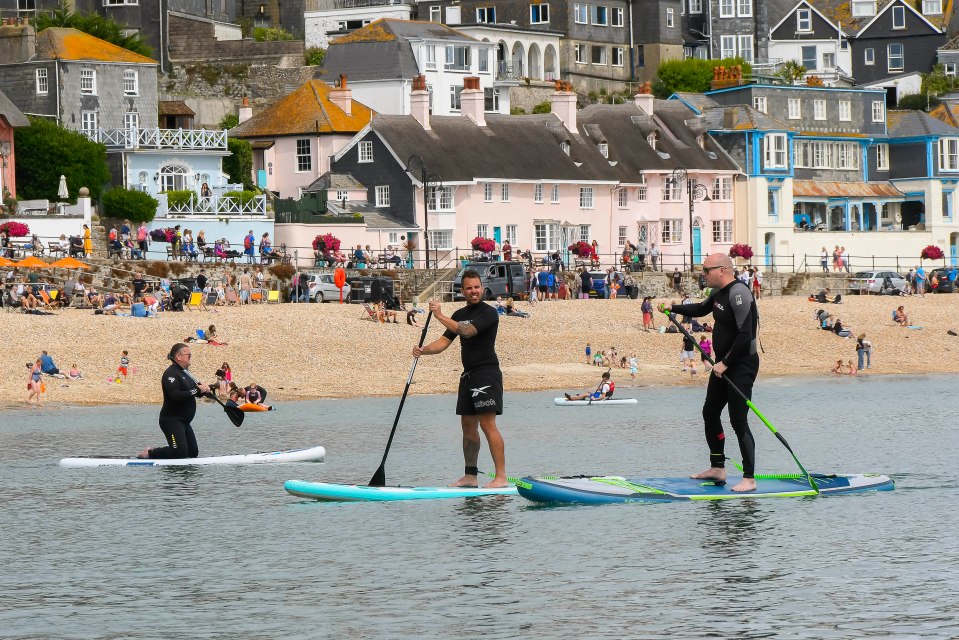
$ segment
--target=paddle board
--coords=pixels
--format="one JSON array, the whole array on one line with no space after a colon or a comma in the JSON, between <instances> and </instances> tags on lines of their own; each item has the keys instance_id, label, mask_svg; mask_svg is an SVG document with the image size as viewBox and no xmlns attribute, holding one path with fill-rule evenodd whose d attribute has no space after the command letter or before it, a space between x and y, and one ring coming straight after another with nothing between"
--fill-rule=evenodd
<instances>
[{"instance_id":1,"label":"paddle board","mask_svg":"<svg viewBox=\"0 0 959 640\"><path fill-rule=\"evenodd\" d=\"M616 476L549 478L526 477L517 483L519 495L535 502L552 503L581 503L592 504L719 500L754 498L817 496L802 474L785 474L781 476L757 478L757 491L741 493L734 492L729 488L740 481L741 477L729 476L726 485L718 486L712 482L685 478L627 478ZM894 489L894 482L887 476L876 474L830 475L812 474L823 496L868 491L888 491Z\"/></svg>"},{"instance_id":2,"label":"paddle board","mask_svg":"<svg viewBox=\"0 0 959 640\"><path fill-rule=\"evenodd\" d=\"M615 398L607 400L568 400L565 398L554 398L554 404L558 406L602 406L606 405L611 406L637 404L638 400L634 398Z\"/></svg>"},{"instance_id":3,"label":"paddle board","mask_svg":"<svg viewBox=\"0 0 959 640\"><path fill-rule=\"evenodd\" d=\"M120 466L139 467L199 465L239 465L302 462L322 462L325 457L325 448L320 446L303 449L210 457L170 459L102 458L64 458L59 461L59 466L72 468L87 467Z\"/></svg>"},{"instance_id":4,"label":"paddle board","mask_svg":"<svg viewBox=\"0 0 959 640\"><path fill-rule=\"evenodd\" d=\"M373 487L362 485L352 485L296 480L289 480L284 485L285 490L292 495L321 501L344 502L371 501L391 501L460 498L494 495L516 495L517 491L515 486L496 489L441 487Z\"/></svg>"}]
</instances>

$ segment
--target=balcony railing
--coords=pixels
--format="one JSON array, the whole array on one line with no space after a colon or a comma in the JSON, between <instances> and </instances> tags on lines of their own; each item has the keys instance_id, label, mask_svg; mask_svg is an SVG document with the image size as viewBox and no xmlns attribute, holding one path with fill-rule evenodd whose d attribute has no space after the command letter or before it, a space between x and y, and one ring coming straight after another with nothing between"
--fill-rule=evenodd
<instances>
[{"instance_id":1,"label":"balcony railing","mask_svg":"<svg viewBox=\"0 0 959 640\"><path fill-rule=\"evenodd\" d=\"M258 195L245 202L238 198L227 196L216 196L205 198L191 195L190 201L180 204L166 205L166 215L174 216L189 215L224 216L266 216L266 195Z\"/></svg>"},{"instance_id":2,"label":"balcony railing","mask_svg":"<svg viewBox=\"0 0 959 640\"><path fill-rule=\"evenodd\" d=\"M189 150L227 150L227 130L194 130L149 128L151 129L128 128L126 129L99 129L81 131L92 140L106 145L108 149L166 149Z\"/></svg>"},{"instance_id":3,"label":"balcony railing","mask_svg":"<svg viewBox=\"0 0 959 640\"><path fill-rule=\"evenodd\" d=\"M322 11L363 7L394 5L407 5L412 4L412 0L306 0L305 7L306 12Z\"/></svg>"}]
</instances>

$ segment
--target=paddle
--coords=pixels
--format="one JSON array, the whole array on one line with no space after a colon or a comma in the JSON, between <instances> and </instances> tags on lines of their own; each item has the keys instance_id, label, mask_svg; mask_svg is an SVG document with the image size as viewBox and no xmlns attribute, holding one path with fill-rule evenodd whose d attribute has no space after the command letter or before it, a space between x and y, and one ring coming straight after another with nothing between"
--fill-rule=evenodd
<instances>
[{"instance_id":1,"label":"paddle","mask_svg":"<svg viewBox=\"0 0 959 640\"><path fill-rule=\"evenodd\" d=\"M215 393L211 391L209 394L203 394L215 400L224 410L232 424L237 427L241 426L245 417L245 413L237 407L229 407L219 399ZM192 373L185 369L184 370L187 374L195 383L199 385L199 381Z\"/></svg>"},{"instance_id":2,"label":"paddle","mask_svg":"<svg viewBox=\"0 0 959 640\"><path fill-rule=\"evenodd\" d=\"M386 482L385 469L385 465L387 458L398 424L403 407L409 390L418 360L418 358L414 358L395 418L389 438L382 459L381 463L369 482L367 486L376 487L384 487ZM422 347L425 341L428 326L432 317L432 311L430 311L424 323L418 346Z\"/></svg>"},{"instance_id":3,"label":"paddle","mask_svg":"<svg viewBox=\"0 0 959 640\"><path fill-rule=\"evenodd\" d=\"M812 477L803 466L785 439L770 422L733 382L729 380L727 376L722 376L732 390L741 397L743 398L747 405L787 449L800 469L810 485L819 494L819 489ZM675 318L674 314L667 310L661 305L660 309L668 318L695 346L710 364L715 367L715 362L710 355L705 353L694 338L679 321Z\"/></svg>"}]
</instances>

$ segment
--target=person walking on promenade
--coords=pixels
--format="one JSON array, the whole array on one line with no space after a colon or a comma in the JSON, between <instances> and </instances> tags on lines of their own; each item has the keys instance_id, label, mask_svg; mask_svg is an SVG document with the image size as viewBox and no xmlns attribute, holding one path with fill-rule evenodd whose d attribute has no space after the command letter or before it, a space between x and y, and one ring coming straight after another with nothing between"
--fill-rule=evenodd
<instances>
[{"instance_id":1,"label":"person walking on promenade","mask_svg":"<svg viewBox=\"0 0 959 640\"><path fill-rule=\"evenodd\" d=\"M726 254L715 253L705 259L703 269L713 293L702 302L684 305L661 304L660 309L694 317L700 317L712 312L714 319L713 350L716 355L716 363L709 378L703 410L706 438L710 453L710 468L690 477L725 482L726 478L724 446L725 441L721 417L723 408L728 405L730 421L739 441L743 465L743 480L732 487L733 492L755 491L755 442L748 426L748 407L744 398L731 390L722 378L726 376L747 398L751 398L752 388L759 370L759 358L757 349L758 311L748 287L734 277L732 261Z\"/></svg>"},{"instance_id":2,"label":"person walking on promenade","mask_svg":"<svg viewBox=\"0 0 959 640\"><path fill-rule=\"evenodd\" d=\"M827 250L825 246L823 246L821 251L820 258L820 262L823 273L828 273L828 259L829 255Z\"/></svg>"},{"instance_id":3,"label":"person walking on promenade","mask_svg":"<svg viewBox=\"0 0 959 640\"><path fill-rule=\"evenodd\" d=\"M495 478L485 486L489 488L507 487L504 441L496 425L496 416L503 413L503 381L495 346L499 316L493 307L483 301L483 286L479 273L472 269L467 269L462 276L462 288L467 304L448 317L443 314L440 303L432 300L428 306L434 317L447 329L442 336L427 345L414 347L412 356L435 355L446 350L457 336L461 337L461 357L464 370L460 378L456 412L461 418L465 467L464 475L451 485L458 487L475 487L478 483L477 461L480 448L480 428L486 437L495 468Z\"/></svg>"},{"instance_id":4,"label":"person walking on promenade","mask_svg":"<svg viewBox=\"0 0 959 640\"><path fill-rule=\"evenodd\" d=\"M83 224L83 245L84 255L88 258L92 256L93 249L92 248L92 241L90 229L87 224Z\"/></svg>"},{"instance_id":5,"label":"person walking on promenade","mask_svg":"<svg viewBox=\"0 0 959 640\"><path fill-rule=\"evenodd\" d=\"M161 383L163 396L163 403L159 418L160 427L168 443L166 447L143 449L136 457L145 459L196 458L198 454L198 447L191 423L196 411L196 397L212 393L210 387L195 380L188 370L192 355L190 346L184 343L176 343L171 349L167 357L172 362L162 375Z\"/></svg>"}]
</instances>

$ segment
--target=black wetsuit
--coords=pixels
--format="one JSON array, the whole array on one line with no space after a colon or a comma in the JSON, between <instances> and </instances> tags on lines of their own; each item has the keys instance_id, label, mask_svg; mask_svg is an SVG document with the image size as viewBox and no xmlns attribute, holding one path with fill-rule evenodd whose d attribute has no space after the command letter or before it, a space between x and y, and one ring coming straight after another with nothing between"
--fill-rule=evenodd
<instances>
[{"instance_id":1,"label":"black wetsuit","mask_svg":"<svg viewBox=\"0 0 959 640\"><path fill-rule=\"evenodd\" d=\"M700 318L711 312L714 318L713 339L713 352L717 362L721 361L727 368L723 375L750 399L753 385L759 370L759 357L757 351L758 313L755 302L747 285L737 280L714 292L701 303L672 306L672 312ZM748 405L721 377L712 375L709 379L706 397L703 408L706 437L709 446L711 467L723 469L725 460L724 447L725 439L721 420L722 408L728 404L731 425L739 440L745 479L754 477L755 443L748 425Z\"/></svg>"},{"instance_id":2,"label":"black wetsuit","mask_svg":"<svg viewBox=\"0 0 959 640\"><path fill-rule=\"evenodd\" d=\"M467 305L452 314L451 319L456 322L467 322L476 327L478 334L472 337L461 339L461 355L464 371L460 379L456 415L478 415L486 413L495 413L501 416L503 409L503 383L498 358L495 351L495 343L498 327L499 315L492 306L482 301L474 305ZM451 341L458 337L456 333L447 329L443 335Z\"/></svg>"},{"instance_id":3,"label":"black wetsuit","mask_svg":"<svg viewBox=\"0 0 959 640\"><path fill-rule=\"evenodd\" d=\"M158 459L175 458L194 458L198 456L198 447L191 423L196 411L196 397L202 395L196 383L188 373L174 362L165 370L162 379L163 403L159 419L160 428L167 440L169 446L151 449L149 457Z\"/></svg>"}]
</instances>

